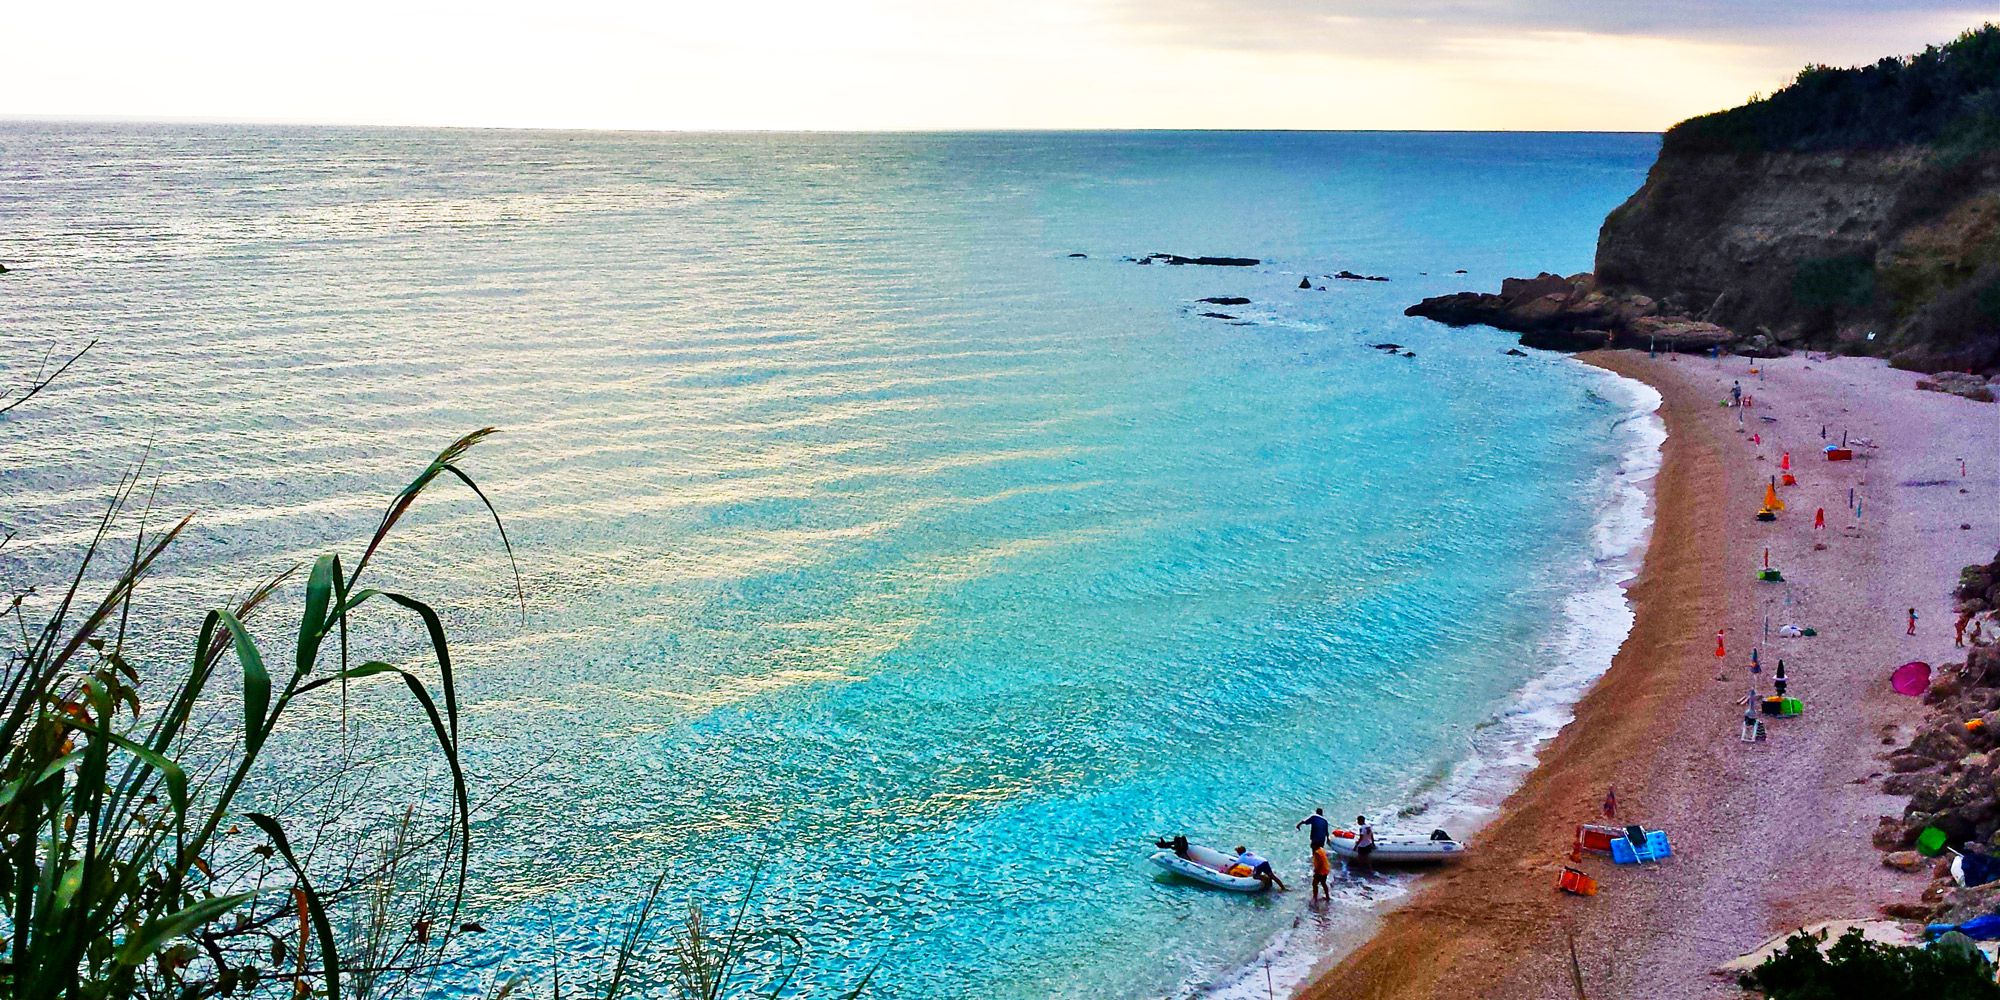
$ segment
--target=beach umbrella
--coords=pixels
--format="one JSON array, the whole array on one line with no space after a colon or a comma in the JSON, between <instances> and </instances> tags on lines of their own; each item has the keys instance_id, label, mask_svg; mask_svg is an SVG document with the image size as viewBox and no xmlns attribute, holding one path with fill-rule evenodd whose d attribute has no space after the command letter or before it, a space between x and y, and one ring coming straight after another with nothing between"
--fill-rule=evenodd
<instances>
[{"instance_id":1,"label":"beach umbrella","mask_svg":"<svg viewBox=\"0 0 2000 1000\"><path fill-rule=\"evenodd\" d=\"M1784 509L1785 505L1778 497L1775 490L1775 483L1767 484L1767 491L1764 499L1763 506L1772 510L1780 510Z\"/></svg>"},{"instance_id":2,"label":"beach umbrella","mask_svg":"<svg viewBox=\"0 0 2000 1000\"><path fill-rule=\"evenodd\" d=\"M1790 451L1785 451L1782 456L1780 465L1779 467L1781 471L1789 471L1791 467Z\"/></svg>"},{"instance_id":3,"label":"beach umbrella","mask_svg":"<svg viewBox=\"0 0 2000 1000\"><path fill-rule=\"evenodd\" d=\"M1890 680L1893 690L1906 696L1919 697L1925 693L1929 684L1931 669L1928 664L1920 661L1912 661L1902 665L1892 672Z\"/></svg>"}]
</instances>

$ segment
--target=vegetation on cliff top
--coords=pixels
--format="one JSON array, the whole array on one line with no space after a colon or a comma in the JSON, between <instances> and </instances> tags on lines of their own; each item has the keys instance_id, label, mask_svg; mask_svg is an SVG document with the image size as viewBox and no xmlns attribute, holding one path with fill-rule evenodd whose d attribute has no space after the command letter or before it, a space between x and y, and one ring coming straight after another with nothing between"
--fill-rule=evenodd
<instances>
[{"instance_id":1,"label":"vegetation on cliff top","mask_svg":"<svg viewBox=\"0 0 2000 1000\"><path fill-rule=\"evenodd\" d=\"M1803 69L1793 83L1767 97L1757 98L1742 106L1689 119L1667 131L1663 149L1670 152L1806 152L1845 149L1929 145L1972 151L2000 148L2000 27L1989 23L1941 46L1931 46L1913 56L1886 57L1871 65L1847 68L1814 65Z\"/></svg>"}]
</instances>

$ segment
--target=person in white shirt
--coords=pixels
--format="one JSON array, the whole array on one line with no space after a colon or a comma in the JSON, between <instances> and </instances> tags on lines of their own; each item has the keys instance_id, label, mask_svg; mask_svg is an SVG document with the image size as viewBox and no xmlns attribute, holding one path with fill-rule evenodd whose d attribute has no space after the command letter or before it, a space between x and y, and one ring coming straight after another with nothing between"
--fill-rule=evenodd
<instances>
[{"instance_id":1,"label":"person in white shirt","mask_svg":"<svg viewBox=\"0 0 2000 1000\"><path fill-rule=\"evenodd\" d=\"M1372 854L1376 848L1375 832L1364 816L1356 816L1356 824L1355 859L1365 871L1372 872Z\"/></svg>"}]
</instances>

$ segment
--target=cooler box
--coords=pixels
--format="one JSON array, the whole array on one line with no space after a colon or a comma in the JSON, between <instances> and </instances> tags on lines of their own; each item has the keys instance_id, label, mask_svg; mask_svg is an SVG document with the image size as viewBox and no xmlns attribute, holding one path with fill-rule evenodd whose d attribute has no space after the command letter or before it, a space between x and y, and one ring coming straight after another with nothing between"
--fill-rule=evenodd
<instances>
[{"instance_id":1,"label":"cooler box","mask_svg":"<svg viewBox=\"0 0 2000 1000\"><path fill-rule=\"evenodd\" d=\"M1828 461L1849 461L1853 459L1853 453L1851 449L1842 448L1826 449L1825 454Z\"/></svg>"},{"instance_id":2,"label":"cooler box","mask_svg":"<svg viewBox=\"0 0 2000 1000\"><path fill-rule=\"evenodd\" d=\"M1779 714L1784 717L1796 717L1802 715L1803 709L1802 701L1797 698L1786 697L1782 699Z\"/></svg>"},{"instance_id":3,"label":"cooler box","mask_svg":"<svg viewBox=\"0 0 2000 1000\"><path fill-rule=\"evenodd\" d=\"M1786 699L1775 697L1762 698L1760 708L1763 714L1776 717L1783 714L1783 703Z\"/></svg>"}]
</instances>

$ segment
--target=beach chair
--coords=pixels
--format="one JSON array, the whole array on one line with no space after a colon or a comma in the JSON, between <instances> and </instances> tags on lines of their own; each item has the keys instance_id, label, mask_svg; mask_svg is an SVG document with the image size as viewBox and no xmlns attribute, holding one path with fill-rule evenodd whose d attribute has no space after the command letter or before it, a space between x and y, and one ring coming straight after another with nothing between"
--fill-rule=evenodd
<instances>
[{"instance_id":1,"label":"beach chair","mask_svg":"<svg viewBox=\"0 0 2000 1000\"><path fill-rule=\"evenodd\" d=\"M1611 842L1611 857L1615 864L1640 864L1659 861L1672 854L1664 831L1646 831L1638 825L1632 825L1625 828L1625 835Z\"/></svg>"}]
</instances>

